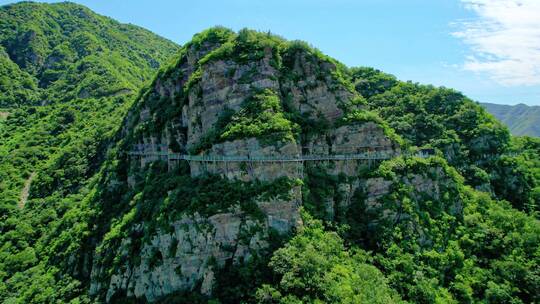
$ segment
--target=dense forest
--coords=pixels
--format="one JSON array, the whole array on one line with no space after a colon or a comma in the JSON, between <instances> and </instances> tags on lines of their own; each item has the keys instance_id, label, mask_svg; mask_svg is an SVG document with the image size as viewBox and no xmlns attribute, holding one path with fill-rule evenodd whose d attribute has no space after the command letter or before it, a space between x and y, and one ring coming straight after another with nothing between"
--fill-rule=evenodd
<instances>
[{"instance_id":1,"label":"dense forest","mask_svg":"<svg viewBox=\"0 0 540 304\"><path fill-rule=\"evenodd\" d=\"M161 63L178 50L176 45L145 30L131 25L123 25L112 20L95 14L84 7L68 3L51 6L31 3L13 5L3 6L0 11L0 47L2 62L0 68L0 91L0 104L5 122L0 131L0 156L2 160L0 205L3 213L18 200L20 187L36 168L45 166L54 167L55 163L73 161L70 174L82 181L100 166L96 160L119 124L138 88L150 79ZM74 191L77 184L73 183L67 187Z\"/></svg>"},{"instance_id":2,"label":"dense forest","mask_svg":"<svg viewBox=\"0 0 540 304\"><path fill-rule=\"evenodd\" d=\"M218 26L200 33L182 47L135 26L121 24L78 5L22 3L0 7L0 301L4 303L536 303L540 302L540 138L511 136L508 129L476 103L455 90L403 81L373 68L345 66L306 43L246 29L236 32ZM241 162L222 165L182 161L172 162L159 152L195 155L261 156L336 155L364 152L387 152L391 158L373 161L338 161L268 164ZM143 156L134 157L126 153L139 146ZM429 156L419 157L419 151L430 151Z\"/></svg>"},{"instance_id":3,"label":"dense forest","mask_svg":"<svg viewBox=\"0 0 540 304\"><path fill-rule=\"evenodd\" d=\"M41 267L44 257L38 250L36 241L48 231L48 225L58 221L68 209L57 208L69 201L69 195L76 195L98 170L113 136L141 86L152 78L159 65L171 57L178 48L175 44L139 27L121 24L113 20L96 14L83 6L67 3L49 5L30 3L22 3L0 7L0 212L1 264L0 269L2 302L10 302L8 295L19 295L24 300L23 288L29 287L32 279L39 277L44 281L35 285L35 303L47 303L47 294L61 295L61 291L46 283L49 279L54 280L53 272ZM27 199L34 195L23 191L26 184L47 193L47 201L36 202L35 207L25 206ZM35 217L44 210L45 218Z\"/></svg>"}]
</instances>

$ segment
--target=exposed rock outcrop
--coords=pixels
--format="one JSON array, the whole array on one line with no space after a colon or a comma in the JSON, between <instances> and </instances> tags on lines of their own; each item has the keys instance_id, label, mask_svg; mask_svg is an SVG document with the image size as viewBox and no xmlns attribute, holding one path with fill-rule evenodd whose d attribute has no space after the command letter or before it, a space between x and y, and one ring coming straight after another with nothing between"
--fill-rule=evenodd
<instances>
[{"instance_id":1,"label":"exposed rock outcrop","mask_svg":"<svg viewBox=\"0 0 540 304\"><path fill-rule=\"evenodd\" d=\"M186 46L176 65L161 73L128 116L123 132L131 145L125 148L136 147L143 155L129 159L130 167L142 170L150 163L159 160L167 161L167 153L195 153L200 155L258 157L297 157L304 155L354 154L369 151L383 151L391 155L399 155L399 145L385 133L384 127L377 121L349 122L343 120L345 115L354 111L364 111L357 101L360 97L343 80L337 63L301 47L278 47L278 43L253 50L243 50L224 58L218 54L227 51L227 43L241 39L231 32L228 38L220 41L210 39ZM148 240L141 245L137 264L127 257L135 239L123 239L119 248L105 253L126 261L107 274L100 256L95 256L92 278L91 294L103 294L106 301L122 296L144 298L151 302L178 291L195 291L210 295L217 271L228 262L243 263L268 246L267 240L272 230L285 236L301 225L300 210L302 203L301 186L295 186L288 197L266 197L256 200L263 219L243 213L239 208L207 217L187 213L170 225L171 229L151 232L145 230L142 222L131 227L133 234ZM212 174L248 183L258 181L271 182L279 178L295 180L304 178L304 164L300 162L211 162L189 161L189 168L192 178ZM265 121L258 116L246 118L246 102L262 91L269 92L280 100ZM327 166L327 174L344 174L353 178L367 161L332 161L332 166ZM360 186L359 180L339 185L345 200L337 202L328 201L327 211L333 214L336 208L344 209L348 207L355 192ZM129 175L126 182L132 187L142 180L136 175ZM303 121L307 121L318 130L312 132L303 132ZM235 138L225 138L223 131L236 128ZM280 123L293 126L291 130L275 132L263 130L282 130ZM280 115L280 121L273 122L270 115ZM169 160L169 168L178 165ZM109 278L106 285L100 278Z\"/></svg>"},{"instance_id":2,"label":"exposed rock outcrop","mask_svg":"<svg viewBox=\"0 0 540 304\"><path fill-rule=\"evenodd\" d=\"M284 200L277 198L258 202L258 205L265 214L265 218L261 220L249 216L238 209L234 209L227 213L221 213L206 218L196 213L192 215L185 215L181 219L170 224L170 232L161 230L149 237L149 242L143 244L139 251L138 264L133 264L133 257L129 257L134 240L130 238L124 239L116 252L118 258L126 261L110 278L108 286L102 285L101 278L104 270L99 264L95 264L92 271L92 281L90 292L96 294L106 287L106 301L110 301L115 295L142 298L153 301L179 290L192 290L198 285L202 294L211 294L214 281L214 271L224 266L227 261L231 260L236 264L248 261L252 255L267 247L267 239L270 229L283 235L302 224L299 213L300 199L300 188L293 188L291 192L292 199ZM133 234L144 234L144 224L133 225Z\"/></svg>"}]
</instances>

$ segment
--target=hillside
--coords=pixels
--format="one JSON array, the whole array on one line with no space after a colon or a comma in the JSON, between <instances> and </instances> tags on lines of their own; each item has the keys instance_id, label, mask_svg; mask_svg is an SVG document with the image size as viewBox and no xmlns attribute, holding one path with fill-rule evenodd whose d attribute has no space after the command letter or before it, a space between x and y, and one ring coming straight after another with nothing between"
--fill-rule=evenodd
<instances>
[{"instance_id":1,"label":"hillside","mask_svg":"<svg viewBox=\"0 0 540 304\"><path fill-rule=\"evenodd\" d=\"M540 224L536 217L540 199L540 142L532 138L512 138L506 128L470 99L453 90L398 81L395 77L370 68L349 68L301 41L287 41L277 36L244 29L237 33L219 26L195 35L140 93L131 104L127 95L115 117L124 117L120 127L99 114L108 133L104 138L81 121L79 112L69 115L72 106L91 116L102 107L85 107L86 103L58 103L51 114L14 112L7 118L7 127L15 116L24 121L47 116L43 134L62 134L48 139L82 138L52 156L34 179L25 208L4 214L0 237L0 300L4 302L139 303L473 303L538 303ZM78 127L64 135L62 126L72 124ZM108 145L96 144L95 136ZM105 155L88 153L107 150Z\"/></svg>"},{"instance_id":2,"label":"hillside","mask_svg":"<svg viewBox=\"0 0 540 304\"><path fill-rule=\"evenodd\" d=\"M529 106L522 104L512 106L487 103L480 103L484 108L502 122L507 125L513 135L520 136L526 135L540 137L540 106Z\"/></svg>"},{"instance_id":3,"label":"hillside","mask_svg":"<svg viewBox=\"0 0 540 304\"><path fill-rule=\"evenodd\" d=\"M48 5L25 2L17 4L2 6L0 10L0 93L0 107L43 104L82 98L109 96L127 91L137 91L141 84L152 75L154 70L177 49L176 45L137 26L121 24L109 18L98 15L83 6L70 3L63 3Z\"/></svg>"},{"instance_id":4,"label":"hillside","mask_svg":"<svg viewBox=\"0 0 540 304\"><path fill-rule=\"evenodd\" d=\"M25 185L34 186L29 177L47 171L52 183L64 187L63 196L76 192L98 170L107 147L141 86L150 80L161 64L178 50L178 46L171 42L139 27L121 24L111 19L95 14L85 7L71 3L43 4L26 2L0 7L0 216L2 220L0 231L4 231L5 219L11 214L18 214L16 206L21 204L22 191Z\"/></svg>"},{"instance_id":5,"label":"hillside","mask_svg":"<svg viewBox=\"0 0 540 304\"><path fill-rule=\"evenodd\" d=\"M141 28L119 23L72 3L40 4L24 3L0 7L0 120L0 303L538 303L540 286L540 139L511 136L507 128L472 100L453 90L403 81L370 67L349 68L302 41L289 41L274 35L246 29L236 32L218 26L197 34L182 48Z\"/></svg>"}]
</instances>

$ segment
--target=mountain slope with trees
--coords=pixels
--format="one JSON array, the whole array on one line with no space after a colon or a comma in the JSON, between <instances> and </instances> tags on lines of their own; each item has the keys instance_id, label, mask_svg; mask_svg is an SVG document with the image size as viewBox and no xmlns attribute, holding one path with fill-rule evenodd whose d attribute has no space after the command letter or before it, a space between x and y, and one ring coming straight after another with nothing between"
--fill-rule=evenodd
<instances>
[{"instance_id":1,"label":"mountain slope with trees","mask_svg":"<svg viewBox=\"0 0 540 304\"><path fill-rule=\"evenodd\" d=\"M0 230L3 252L1 259L0 276L5 284L8 259L12 259L17 267L27 265L12 251L33 246L25 237L28 232L32 235L40 229L35 226L27 226L25 211L33 207L26 205L22 211L25 184L30 187L29 200L31 205L33 188L50 182L50 188L62 188L61 194L51 195L49 201L60 201L67 196L78 191L99 168L107 147L136 95L138 88L148 81L162 63L174 54L178 47L173 43L138 27L121 24L109 18L97 15L85 7L71 3L43 4L25 2L0 7L0 108ZM62 211L45 203L45 210L49 211L49 221L57 217ZM31 258L28 248L20 258ZM17 232L9 233L15 226L19 227Z\"/></svg>"},{"instance_id":2,"label":"mountain slope with trees","mask_svg":"<svg viewBox=\"0 0 540 304\"><path fill-rule=\"evenodd\" d=\"M25 175L11 172L5 180L19 180L12 186L1 185L0 199L4 199L0 229L0 301L10 303L513 303L534 303L540 301L540 224L537 217L540 198L540 142L533 138L513 138L502 124L469 99L453 90L398 81L395 77L370 68L349 68L305 43L245 29L235 32L218 26L195 35L157 75L134 96L126 92L120 95L92 97L81 96L77 86L73 100L59 100L43 107L14 108L0 129L8 144L0 146L1 165L24 168ZM328 155L383 152L389 159L312 162L249 162L219 163L170 160L167 153L213 156L291 158L309 155ZM38 168L24 209L15 209L17 189ZM421 148L431 155L417 154ZM137 157L126 152L139 151Z\"/></svg>"},{"instance_id":3,"label":"mountain slope with trees","mask_svg":"<svg viewBox=\"0 0 540 304\"><path fill-rule=\"evenodd\" d=\"M7 93L0 95L0 107L11 114L2 118L7 119L0 128L0 157L2 169L0 173L0 210L14 206L24 182L39 166L55 166L56 170L74 170L73 165L79 168L66 180L56 182L69 183L74 190L77 186L73 179L85 180L98 166L100 156L111 135L117 127L139 87L149 79L162 63L179 48L173 43L139 27L121 24L109 18L98 15L83 6L70 3L44 4L25 2L0 7L0 91Z\"/></svg>"},{"instance_id":4,"label":"mountain slope with trees","mask_svg":"<svg viewBox=\"0 0 540 304\"><path fill-rule=\"evenodd\" d=\"M512 202L516 208L523 210L538 211L539 203L540 181L533 168L527 167L521 161L508 130L504 125L489 114L479 105L455 90L399 81L393 76L371 68L356 68L351 71L356 90L366 98L370 107L389 123L391 127L409 143L415 146L438 149L443 157L465 177L468 184L481 190L494 193L498 197ZM508 178L511 171L512 178Z\"/></svg>"},{"instance_id":5,"label":"mountain slope with trees","mask_svg":"<svg viewBox=\"0 0 540 304\"><path fill-rule=\"evenodd\" d=\"M128 91L136 92L142 83L153 76L153 71L178 48L175 44L137 26L124 24L94 13L85 7L69 2L49 5L27 2L17 4L5 5L0 8L0 97L0 107L14 107L25 105L49 104L80 98L96 98L124 93Z\"/></svg>"}]
</instances>

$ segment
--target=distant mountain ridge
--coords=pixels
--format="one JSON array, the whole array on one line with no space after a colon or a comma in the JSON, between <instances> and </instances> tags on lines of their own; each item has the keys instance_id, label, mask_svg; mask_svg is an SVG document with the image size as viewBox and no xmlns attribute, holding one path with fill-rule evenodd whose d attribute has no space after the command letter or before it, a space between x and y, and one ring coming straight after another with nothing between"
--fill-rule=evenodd
<instances>
[{"instance_id":1,"label":"distant mountain ridge","mask_svg":"<svg viewBox=\"0 0 540 304\"><path fill-rule=\"evenodd\" d=\"M513 135L521 136L524 135L540 137L540 106L529 106L524 104L510 105L504 105L488 103L481 103L482 106L499 120L508 126Z\"/></svg>"}]
</instances>

